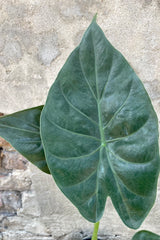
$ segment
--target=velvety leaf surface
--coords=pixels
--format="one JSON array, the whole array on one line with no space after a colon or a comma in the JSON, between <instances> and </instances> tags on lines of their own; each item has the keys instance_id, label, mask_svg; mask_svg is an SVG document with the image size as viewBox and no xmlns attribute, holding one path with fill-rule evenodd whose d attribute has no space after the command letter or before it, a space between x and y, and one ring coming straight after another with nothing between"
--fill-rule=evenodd
<instances>
[{"instance_id":1,"label":"velvety leaf surface","mask_svg":"<svg viewBox=\"0 0 160 240\"><path fill-rule=\"evenodd\" d=\"M93 21L87 30L79 46L74 50L61 70L55 82L51 88L45 105L41 115L41 133L48 165L51 172L57 184L62 191L72 202L79 210L82 215L91 222L97 222L102 216L104 209L107 196L110 196L115 207L121 218L125 224L132 228L138 228L150 210L155 200L157 179L159 170L158 135L158 125L157 118L145 89L133 70L122 55L110 44L95 21Z\"/></svg>"},{"instance_id":2,"label":"velvety leaf surface","mask_svg":"<svg viewBox=\"0 0 160 240\"><path fill-rule=\"evenodd\" d=\"M143 230L144 231L140 231L138 232L133 236L132 240L160 240L160 236L151 232Z\"/></svg>"},{"instance_id":3,"label":"velvety leaf surface","mask_svg":"<svg viewBox=\"0 0 160 240\"><path fill-rule=\"evenodd\" d=\"M44 152L40 136L40 116L43 106L39 106L37 107L18 112L2 117L0 117L0 136L1 136L5 139L18 151L25 157L35 165L43 171L47 173L50 173L45 159Z\"/></svg>"}]
</instances>

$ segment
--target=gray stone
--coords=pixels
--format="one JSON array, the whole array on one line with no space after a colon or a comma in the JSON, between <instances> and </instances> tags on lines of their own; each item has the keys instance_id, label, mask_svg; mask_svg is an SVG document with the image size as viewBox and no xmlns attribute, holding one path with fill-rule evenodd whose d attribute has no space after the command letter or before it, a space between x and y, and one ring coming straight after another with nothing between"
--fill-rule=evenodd
<instances>
[{"instance_id":1,"label":"gray stone","mask_svg":"<svg viewBox=\"0 0 160 240\"><path fill-rule=\"evenodd\" d=\"M0 209L4 206L2 196L1 191L0 194Z\"/></svg>"},{"instance_id":2,"label":"gray stone","mask_svg":"<svg viewBox=\"0 0 160 240\"><path fill-rule=\"evenodd\" d=\"M10 152L12 151L3 151L2 167L7 170L19 169L20 170L25 170L27 169L27 165L28 161L21 155L18 152L14 151Z\"/></svg>"},{"instance_id":3,"label":"gray stone","mask_svg":"<svg viewBox=\"0 0 160 240\"><path fill-rule=\"evenodd\" d=\"M24 237L24 233L30 233L30 236L33 237L39 236L44 237L48 237L52 236L52 235L49 230L41 220L40 218L36 218L32 216L19 216L15 215L15 216L4 217L0 224L1 228L0 230L4 233L6 228L7 230L8 228L8 232L11 232L15 234L15 235L18 233L22 233Z\"/></svg>"},{"instance_id":4,"label":"gray stone","mask_svg":"<svg viewBox=\"0 0 160 240\"><path fill-rule=\"evenodd\" d=\"M9 220L8 220L7 216L6 216L2 214L0 214L0 231L2 232L6 230L7 229L8 229ZM9 215L12 216L13 215L15 218L15 214L13 214Z\"/></svg>"},{"instance_id":5,"label":"gray stone","mask_svg":"<svg viewBox=\"0 0 160 240\"><path fill-rule=\"evenodd\" d=\"M17 171L13 171L13 173L9 173L9 175L1 177L0 180L0 190L3 191L13 190L14 191L20 191L29 190L31 186L32 182L27 173L27 171L15 170Z\"/></svg>"},{"instance_id":6,"label":"gray stone","mask_svg":"<svg viewBox=\"0 0 160 240\"><path fill-rule=\"evenodd\" d=\"M1 198L1 200L3 204L0 208L0 213L4 215L5 216L11 216L17 213L17 209L21 208L22 207L21 198L21 193L17 191L2 191L0 192Z\"/></svg>"},{"instance_id":7,"label":"gray stone","mask_svg":"<svg viewBox=\"0 0 160 240\"><path fill-rule=\"evenodd\" d=\"M58 42L57 37L55 32L50 32L52 33L46 33L42 38L38 48L38 58L41 63L45 65L50 65L53 60L58 56L60 55L60 52L58 46Z\"/></svg>"}]
</instances>

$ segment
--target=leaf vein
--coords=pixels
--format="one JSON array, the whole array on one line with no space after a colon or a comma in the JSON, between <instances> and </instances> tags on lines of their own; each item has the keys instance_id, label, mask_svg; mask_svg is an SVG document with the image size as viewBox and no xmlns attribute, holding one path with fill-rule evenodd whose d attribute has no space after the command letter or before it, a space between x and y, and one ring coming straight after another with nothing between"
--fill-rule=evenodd
<instances>
[{"instance_id":1,"label":"leaf vein","mask_svg":"<svg viewBox=\"0 0 160 240\"><path fill-rule=\"evenodd\" d=\"M125 100L121 106L119 108L113 115L111 119L109 121L103 128L104 131L108 126L114 119L116 116L122 109L125 105L128 99L131 92L131 86L128 94Z\"/></svg>"},{"instance_id":2,"label":"leaf vein","mask_svg":"<svg viewBox=\"0 0 160 240\"><path fill-rule=\"evenodd\" d=\"M65 187L65 188L73 186L79 185L88 180L90 179L88 178L90 178L94 175L97 170L96 168L95 170L90 173L87 177L77 183L73 184L71 184Z\"/></svg>"},{"instance_id":3,"label":"leaf vein","mask_svg":"<svg viewBox=\"0 0 160 240\"><path fill-rule=\"evenodd\" d=\"M58 156L54 154L50 151L49 151L52 156L61 160L69 160L73 159L71 160L78 159L85 157L88 157L92 155L98 151L101 147L100 145L99 147L90 153L85 155L78 156L74 157L66 157L68 158Z\"/></svg>"},{"instance_id":4,"label":"leaf vein","mask_svg":"<svg viewBox=\"0 0 160 240\"><path fill-rule=\"evenodd\" d=\"M148 120L146 120L146 121L142 126L132 133L123 137L113 139L105 141L107 142L105 143L109 143L117 141L122 140L129 137L134 135L135 134L139 131L140 131L142 127L143 127L147 124Z\"/></svg>"},{"instance_id":5,"label":"leaf vein","mask_svg":"<svg viewBox=\"0 0 160 240\"><path fill-rule=\"evenodd\" d=\"M93 91L93 90L88 81L84 71L80 57L80 52L79 54L79 59L80 65L82 72L82 73L87 84L92 94L96 101L97 101L97 99Z\"/></svg>"},{"instance_id":6,"label":"leaf vein","mask_svg":"<svg viewBox=\"0 0 160 240\"><path fill-rule=\"evenodd\" d=\"M111 161L110 162L110 158L108 157L108 161L112 172L115 180L115 182L119 191L120 196L122 200L122 202L123 202L126 209L126 211L128 215L129 219L133 220L132 219L132 217L131 217L129 209L126 203L125 198L122 192L121 188L117 179L117 173L115 171ZM107 153L108 148L106 148L106 154L108 155L108 151Z\"/></svg>"},{"instance_id":7,"label":"leaf vein","mask_svg":"<svg viewBox=\"0 0 160 240\"><path fill-rule=\"evenodd\" d=\"M121 182L127 190L133 194L143 197L145 195L138 194L131 190L125 185L123 180L119 175L119 173L118 175L115 169L113 173L116 175L116 176ZM135 165L136 164L140 165L138 164L145 165L143 164L148 164L148 162L142 163L128 162L127 160L123 159L119 156L118 156L113 152L109 149L108 149L110 153L120 160L121 161L123 161L125 163L129 163ZM114 170L114 167L113 168Z\"/></svg>"},{"instance_id":8,"label":"leaf vein","mask_svg":"<svg viewBox=\"0 0 160 240\"><path fill-rule=\"evenodd\" d=\"M92 119L80 110L71 103L64 93L61 85L60 84L60 88L63 96L66 101L71 107L72 108L76 111L78 112L89 120L93 123L97 125L98 127L98 123Z\"/></svg>"},{"instance_id":9,"label":"leaf vein","mask_svg":"<svg viewBox=\"0 0 160 240\"><path fill-rule=\"evenodd\" d=\"M31 126L39 130L40 127L34 124L29 122L29 125L27 122L27 125ZM20 120L20 121L25 123L26 125L26 121L17 117L13 116L12 117L12 118ZM6 117L7 117L7 116L6 115Z\"/></svg>"},{"instance_id":10,"label":"leaf vein","mask_svg":"<svg viewBox=\"0 0 160 240\"><path fill-rule=\"evenodd\" d=\"M84 137L93 139L97 141L100 141L100 139L96 138L96 137L84 134L78 133L68 129L62 127L53 121L51 121L47 118L45 119L49 120L47 121L51 123L50 124L54 125L58 128L64 131L68 132L72 134L77 135Z\"/></svg>"}]
</instances>

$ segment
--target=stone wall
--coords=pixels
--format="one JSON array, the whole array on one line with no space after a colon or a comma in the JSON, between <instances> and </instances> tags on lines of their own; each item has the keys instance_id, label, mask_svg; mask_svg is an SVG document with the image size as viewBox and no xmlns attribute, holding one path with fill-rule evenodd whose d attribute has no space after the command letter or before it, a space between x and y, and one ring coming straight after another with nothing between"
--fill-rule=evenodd
<instances>
[{"instance_id":1,"label":"stone wall","mask_svg":"<svg viewBox=\"0 0 160 240\"><path fill-rule=\"evenodd\" d=\"M0 81L1 85L0 100L0 112L7 114L26 108L44 104L46 99L47 93L50 87L71 51L77 46L85 30L90 23L95 13L98 13L98 23L102 28L106 36L110 41L127 59L143 82L151 98L152 102L160 120L160 32L160 0L154 0L57 0L0 0ZM41 172L35 167L29 163L6 142L0 138L0 240L65 240L69 239L80 240L92 232L93 225L80 216L76 208L67 200L56 186L51 176ZM105 212L100 224L100 235L107 235L109 240L130 240L135 231L129 229L122 223L112 205L110 199L108 199ZM141 228L153 231L160 235L159 223L160 219L160 187L158 187L158 193L156 202L149 215L144 222Z\"/></svg>"}]
</instances>

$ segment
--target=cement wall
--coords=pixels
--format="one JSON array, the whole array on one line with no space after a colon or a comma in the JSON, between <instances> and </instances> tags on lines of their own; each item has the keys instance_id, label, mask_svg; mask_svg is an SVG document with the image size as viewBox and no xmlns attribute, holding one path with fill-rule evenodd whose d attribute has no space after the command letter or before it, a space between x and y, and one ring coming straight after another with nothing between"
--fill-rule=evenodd
<instances>
[{"instance_id":1,"label":"cement wall","mask_svg":"<svg viewBox=\"0 0 160 240\"><path fill-rule=\"evenodd\" d=\"M152 102L160 120L160 15L160 0L61 0L57 1L53 0L0 0L0 105L0 112L5 113L10 113L35 106L44 104L50 87L71 51L77 46L85 30L91 22L93 16L98 12L98 23L102 28L106 36L110 41L126 58L139 76L143 82L151 98ZM51 176L41 172L35 167L29 163L4 141L0 139L1 154L0 161L0 239L7 240L66 240L68 239L81 240L84 235L92 232L93 225L82 218L77 210L63 195L56 186ZM125 240L130 240L135 231L129 229L122 223L112 205L110 200L108 199L105 212L101 221L100 230L101 235L108 234L108 239ZM141 228L153 231L160 235L160 187L159 185L157 199L154 207L144 222Z\"/></svg>"}]
</instances>

